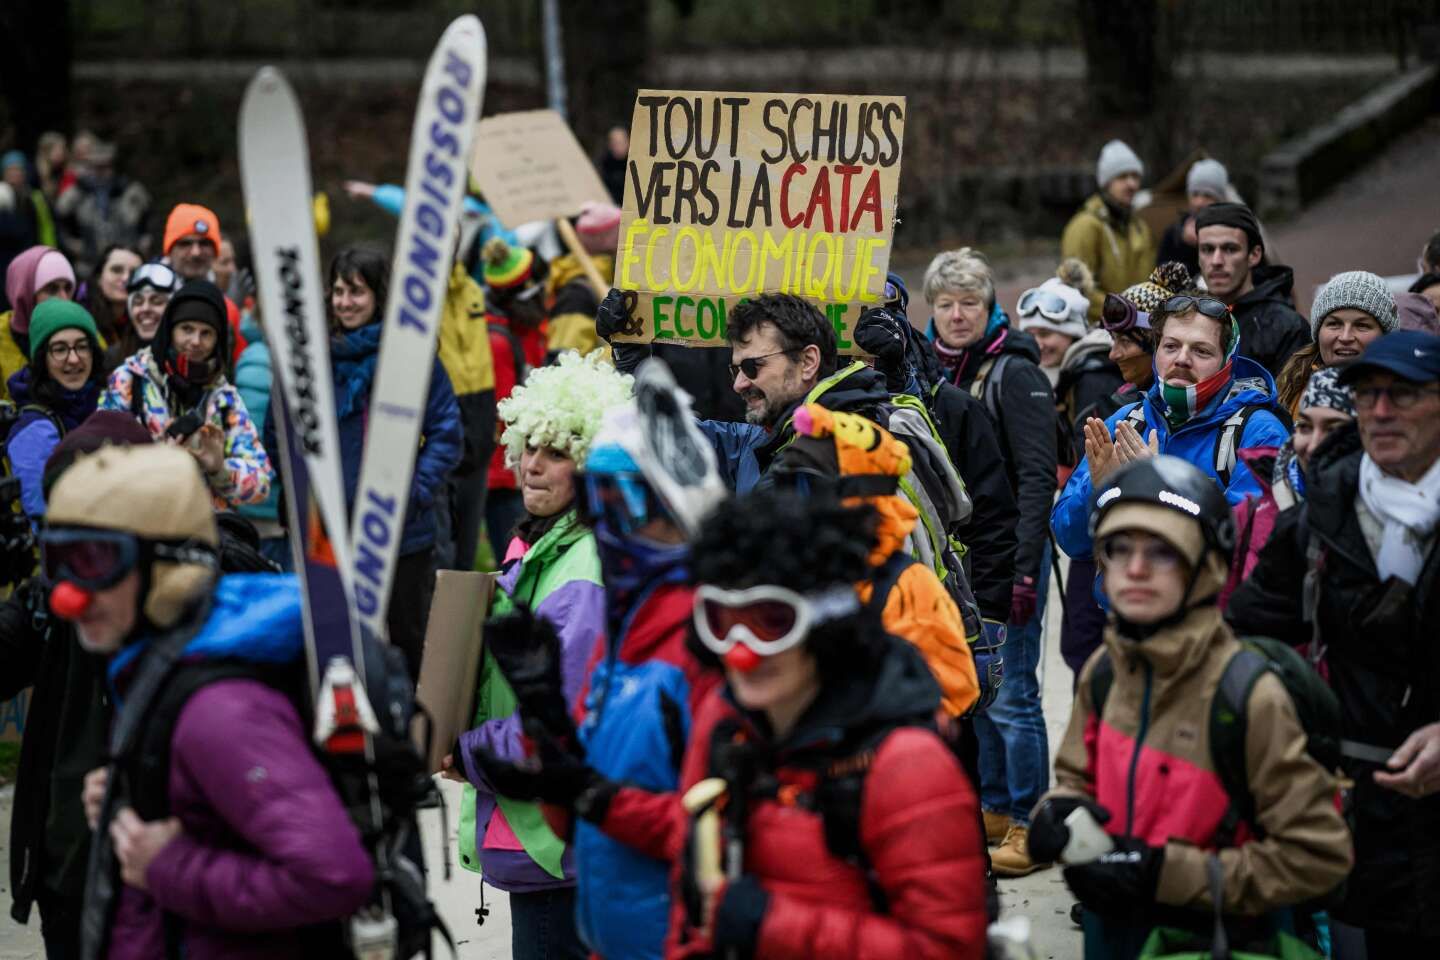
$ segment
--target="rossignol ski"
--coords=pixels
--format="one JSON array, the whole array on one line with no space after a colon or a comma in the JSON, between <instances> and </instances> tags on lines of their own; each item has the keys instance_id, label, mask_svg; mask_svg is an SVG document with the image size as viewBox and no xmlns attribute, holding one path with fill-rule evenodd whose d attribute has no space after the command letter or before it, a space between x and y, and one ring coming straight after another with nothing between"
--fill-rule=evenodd
<instances>
[{"instance_id":1,"label":"rossignol ski","mask_svg":"<svg viewBox=\"0 0 1440 960\"><path fill-rule=\"evenodd\" d=\"M400 539L436 354L439 321L447 293L457 227L465 192L471 138L480 113L486 74L485 29L474 15L464 15L451 22L427 65L413 128L407 171L405 202L399 225L361 470L352 521L354 603L361 623L378 636L385 636L385 617L399 552Z\"/></svg>"},{"instance_id":2,"label":"rossignol ski","mask_svg":"<svg viewBox=\"0 0 1440 960\"><path fill-rule=\"evenodd\" d=\"M308 665L315 719L312 735L316 746L352 773L344 778L352 795L342 798L353 814L366 819L361 832L368 838L381 837L384 815L374 764L374 738L380 731L362 679L367 676L365 650L348 583L349 549L328 337L312 213L308 145L298 100L280 72L264 67L250 83L242 103L239 130L241 179L248 207L260 301L276 384L276 422L287 509L296 568L303 588ZM349 947L364 960L392 958L399 930L387 894L381 891L375 903L349 920ZM385 842L374 842L371 851L378 873L386 873L390 855Z\"/></svg>"}]
</instances>

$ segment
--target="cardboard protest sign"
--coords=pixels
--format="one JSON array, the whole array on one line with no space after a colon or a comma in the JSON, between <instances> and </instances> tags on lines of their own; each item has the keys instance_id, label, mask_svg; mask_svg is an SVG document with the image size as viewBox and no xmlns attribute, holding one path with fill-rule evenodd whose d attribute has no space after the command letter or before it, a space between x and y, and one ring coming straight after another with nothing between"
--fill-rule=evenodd
<instances>
[{"instance_id":1,"label":"cardboard protest sign","mask_svg":"<svg viewBox=\"0 0 1440 960\"><path fill-rule=\"evenodd\" d=\"M536 220L547 220L577 215L585 201L612 202L589 157L585 153L562 117L556 111L545 109L496 115L480 120L469 168L499 220L509 227Z\"/></svg>"},{"instance_id":2,"label":"cardboard protest sign","mask_svg":"<svg viewBox=\"0 0 1440 960\"><path fill-rule=\"evenodd\" d=\"M718 346L725 344L725 316L740 301L769 292L788 292L814 302L834 323L842 353L858 353L850 333L863 308L881 302L891 247L905 117L904 97L771 94L642 90L634 109L624 208L616 266L616 287L637 292L637 313L644 330L636 339Z\"/></svg>"},{"instance_id":3,"label":"cardboard protest sign","mask_svg":"<svg viewBox=\"0 0 1440 960\"><path fill-rule=\"evenodd\" d=\"M433 718L434 730L427 757L428 771L439 772L443 758L450 750L459 734L472 726L483 643L483 627L489 613L496 574L441 569L437 576L428 624L416 697ZM418 723L414 734L417 747L424 752L426 748Z\"/></svg>"}]
</instances>

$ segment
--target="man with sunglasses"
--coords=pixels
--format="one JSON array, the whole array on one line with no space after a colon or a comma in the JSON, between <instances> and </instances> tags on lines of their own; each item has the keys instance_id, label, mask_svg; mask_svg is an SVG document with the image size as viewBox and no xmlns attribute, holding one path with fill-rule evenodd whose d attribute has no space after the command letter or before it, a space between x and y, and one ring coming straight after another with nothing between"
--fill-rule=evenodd
<instances>
[{"instance_id":1,"label":"man with sunglasses","mask_svg":"<svg viewBox=\"0 0 1440 960\"><path fill-rule=\"evenodd\" d=\"M302 670L304 638L299 590L293 578L278 575L218 576L220 538L206 485L189 454L170 445L99 449L66 469L50 492L40 551L51 611L74 626L82 650L106 658L105 675L117 703L104 766L85 777L85 813L95 831L80 922L83 949L113 958L156 957L175 949L187 956L299 956L303 927L348 916L369 900L374 879L372 863L288 696L257 678L266 667ZM162 708L173 689L206 675L168 720ZM232 675L203 674L221 662L236 668Z\"/></svg>"},{"instance_id":2,"label":"man with sunglasses","mask_svg":"<svg viewBox=\"0 0 1440 960\"><path fill-rule=\"evenodd\" d=\"M1050 515L1057 544L1071 557L1088 558L1094 553L1088 524L1092 493L1106 482L1110 474L1127 463L1165 453L1184 459L1208 474L1233 505L1260 493L1260 484L1236 452L1253 446L1282 446L1290 430L1273 410L1274 380L1265 369L1238 353L1238 329L1228 305L1191 289L1171 297L1149 317L1155 341L1155 381L1138 402L1123 407L1105 420L1091 417L1085 424L1085 460L1076 468Z\"/></svg>"},{"instance_id":3,"label":"man with sunglasses","mask_svg":"<svg viewBox=\"0 0 1440 960\"><path fill-rule=\"evenodd\" d=\"M1418 331L1397 331L1375 341L1339 378L1353 388L1358 430L1344 429L1313 452L1306 474L1306 501L1282 514L1251 575L1233 594L1227 614L1238 630L1275 636L1295 645L1311 644L1311 656L1324 660L1340 703L1343 736L1370 748L1348 752L1341 760L1354 782L1356 863L1338 919L1365 930L1370 957L1440 955L1440 744L1440 662L1435 653L1440 606L1440 338Z\"/></svg>"},{"instance_id":4,"label":"man with sunglasses","mask_svg":"<svg viewBox=\"0 0 1440 960\"><path fill-rule=\"evenodd\" d=\"M1289 357L1311 341L1309 325L1294 308L1292 268L1268 263L1263 238L1257 219L1248 207L1241 203L1220 202L1207 206L1196 214L1199 266L1208 294L1232 307L1240 332L1239 352L1264 367L1273 377L1279 375Z\"/></svg>"},{"instance_id":5,"label":"man with sunglasses","mask_svg":"<svg viewBox=\"0 0 1440 960\"><path fill-rule=\"evenodd\" d=\"M1226 625L1215 600L1227 576L1235 535L1230 505L1206 474L1177 457L1161 455L1131 464L1106 477L1089 520L1112 612L1103 644L1082 669L1068 727L1055 760L1056 787L1035 807L1029 841L1033 860L1063 860L1065 882L1081 902L1086 956L1133 960L1156 926L1196 933L1204 945L1221 915L1236 950L1294 925L1290 909L1331 891L1344 880L1351 863L1351 840L1336 802L1336 777L1306 750L1307 733L1286 682ZM1216 716L1242 731L1228 740L1217 734ZM1371 957L1416 955L1371 951Z\"/></svg>"}]
</instances>

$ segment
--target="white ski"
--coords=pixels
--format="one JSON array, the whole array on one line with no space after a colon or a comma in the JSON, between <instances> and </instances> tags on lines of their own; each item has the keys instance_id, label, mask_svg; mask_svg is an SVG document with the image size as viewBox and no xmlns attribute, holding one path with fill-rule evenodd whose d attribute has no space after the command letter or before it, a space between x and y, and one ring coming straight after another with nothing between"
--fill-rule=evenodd
<instances>
[{"instance_id":1,"label":"white ski","mask_svg":"<svg viewBox=\"0 0 1440 960\"><path fill-rule=\"evenodd\" d=\"M249 216L259 296L276 384L280 385L285 407L274 411L277 419L289 414L286 426L302 455L306 477L286 476L287 484L300 493L307 485L325 529L319 532L292 525L291 535L297 545L314 546L319 555L296 565L303 577L308 565L332 563L344 591L343 605L332 587L306 581L307 603L326 608L312 611L306 626L320 618L332 624L349 620L349 633L311 637L311 689L319 691L323 667L333 655L344 655L358 663L363 661L354 611L351 556L330 359L327 315L313 217L308 145L301 107L290 85L278 70L267 66L258 72L247 88L240 111L239 132L241 178ZM295 505L300 524L309 524L309 510L303 499ZM275 451L276 463L286 463L285 451ZM310 544L316 533L328 543Z\"/></svg>"},{"instance_id":2,"label":"white ski","mask_svg":"<svg viewBox=\"0 0 1440 960\"><path fill-rule=\"evenodd\" d=\"M400 219L362 465L352 519L353 594L359 619L377 636L386 636L385 620L435 357L439 319L447 293L457 225L465 191L470 143L480 113L486 72L485 32L478 17L467 15L455 19L444 33L427 66L412 131L404 207Z\"/></svg>"}]
</instances>

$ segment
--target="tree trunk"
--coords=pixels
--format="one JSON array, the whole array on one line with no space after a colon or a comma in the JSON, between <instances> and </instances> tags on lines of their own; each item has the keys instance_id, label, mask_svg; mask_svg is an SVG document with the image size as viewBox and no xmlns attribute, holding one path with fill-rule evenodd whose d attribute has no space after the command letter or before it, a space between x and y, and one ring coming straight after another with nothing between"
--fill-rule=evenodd
<instances>
[{"instance_id":1,"label":"tree trunk","mask_svg":"<svg viewBox=\"0 0 1440 960\"><path fill-rule=\"evenodd\" d=\"M1078 6L1082 38L1087 64L1088 86L1092 103L1097 112L1105 116L1142 117L1148 115L1155 106L1158 87L1164 82L1166 73L1159 49L1159 12L1157 0L1080 0Z\"/></svg>"},{"instance_id":2,"label":"tree trunk","mask_svg":"<svg viewBox=\"0 0 1440 960\"><path fill-rule=\"evenodd\" d=\"M0 5L0 48L6 52L0 59L0 90L9 106L17 146L32 157L40 134L55 129L69 135L72 127L71 67L73 49L69 0L4 0Z\"/></svg>"},{"instance_id":3,"label":"tree trunk","mask_svg":"<svg viewBox=\"0 0 1440 960\"><path fill-rule=\"evenodd\" d=\"M588 153L598 153L608 128L618 125L629 130L637 90L644 84L648 50L648 0L609 0L603 3L560 3L570 126Z\"/></svg>"}]
</instances>

